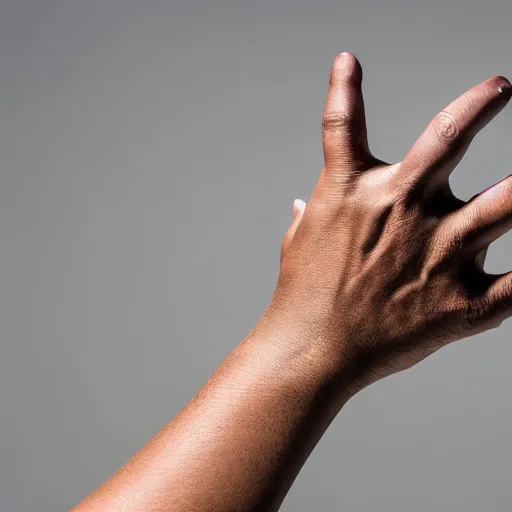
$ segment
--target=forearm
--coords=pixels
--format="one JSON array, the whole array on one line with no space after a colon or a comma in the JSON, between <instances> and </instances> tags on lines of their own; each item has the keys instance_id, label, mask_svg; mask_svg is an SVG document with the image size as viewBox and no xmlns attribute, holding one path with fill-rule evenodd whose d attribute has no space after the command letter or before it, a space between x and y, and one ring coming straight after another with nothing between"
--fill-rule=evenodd
<instances>
[{"instance_id":1,"label":"forearm","mask_svg":"<svg viewBox=\"0 0 512 512\"><path fill-rule=\"evenodd\" d=\"M73 512L126 510L160 512L193 510L198 511L224 510L228 511L271 510L277 509L299 470L318 440L350 394L348 383L338 361L315 348L314 341L305 334L298 340L298 333L285 332L263 318L255 328L221 365L205 386L170 424L157 435L114 476Z\"/></svg>"}]
</instances>

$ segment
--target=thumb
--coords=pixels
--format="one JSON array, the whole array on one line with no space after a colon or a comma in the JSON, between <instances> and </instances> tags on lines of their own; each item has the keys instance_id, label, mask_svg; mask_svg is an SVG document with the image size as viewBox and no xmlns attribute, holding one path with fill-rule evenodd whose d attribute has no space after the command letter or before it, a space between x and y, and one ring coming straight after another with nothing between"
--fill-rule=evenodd
<instances>
[{"instance_id":1,"label":"thumb","mask_svg":"<svg viewBox=\"0 0 512 512\"><path fill-rule=\"evenodd\" d=\"M306 204L303 200L299 199L295 199L293 203L293 220L291 225L288 231L292 231L292 238L301 220L305 210Z\"/></svg>"},{"instance_id":2,"label":"thumb","mask_svg":"<svg viewBox=\"0 0 512 512\"><path fill-rule=\"evenodd\" d=\"M292 240L303 216L305 210L306 204L303 200L299 199L295 199L293 205L293 220L284 237L281 249L281 259L282 259Z\"/></svg>"}]
</instances>

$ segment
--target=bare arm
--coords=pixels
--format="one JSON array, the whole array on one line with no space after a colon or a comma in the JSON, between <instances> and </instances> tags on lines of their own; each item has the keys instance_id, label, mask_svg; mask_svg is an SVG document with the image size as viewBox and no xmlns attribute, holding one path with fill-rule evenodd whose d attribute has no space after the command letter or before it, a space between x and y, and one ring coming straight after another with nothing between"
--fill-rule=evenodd
<instances>
[{"instance_id":1,"label":"bare arm","mask_svg":"<svg viewBox=\"0 0 512 512\"><path fill-rule=\"evenodd\" d=\"M412 366L446 344L499 325L510 314L512 302L512 274L490 275L482 270L486 247L512 225L512 177L504 180L466 202L454 197L447 180L478 131L504 107L510 97L511 85L504 77L492 77L462 95L435 117L402 161L391 165L374 158L368 146L361 86L362 70L352 54L342 54L334 60L323 123L325 165L308 204L296 202L293 221L283 240L279 279L268 309L244 341L234 350L190 403L118 472L72 511L116 512L223 511L277 510L300 468L336 414L355 393L379 379Z\"/></svg>"}]
</instances>

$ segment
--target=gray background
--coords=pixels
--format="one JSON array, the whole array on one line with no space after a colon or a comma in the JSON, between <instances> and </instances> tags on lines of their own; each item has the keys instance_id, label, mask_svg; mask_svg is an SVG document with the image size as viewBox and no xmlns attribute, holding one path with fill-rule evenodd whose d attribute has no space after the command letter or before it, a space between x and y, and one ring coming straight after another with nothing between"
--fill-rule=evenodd
<instances>
[{"instance_id":1,"label":"gray background","mask_svg":"<svg viewBox=\"0 0 512 512\"><path fill-rule=\"evenodd\" d=\"M308 199L322 166L320 123L331 63L338 51L352 51L362 60L371 147L378 158L398 161L430 119L461 92L493 74L512 76L510 30L512 3L503 1L269 1L4 0L0 4L0 327L0 508L1 512L56 511L73 506L114 471L188 401L227 354L250 330L268 303L277 277L280 240L290 221L293 198ZM380 382L349 402L309 459L284 503L283 511L335 510L360 511L500 510L508 508L512 481L511 324L506 322L501 329L452 345L411 370ZM511 172L509 163L512 111L507 109L482 133L452 179L456 194L465 199ZM494 272L512 268L512 240L507 236L491 247L486 268Z\"/></svg>"}]
</instances>

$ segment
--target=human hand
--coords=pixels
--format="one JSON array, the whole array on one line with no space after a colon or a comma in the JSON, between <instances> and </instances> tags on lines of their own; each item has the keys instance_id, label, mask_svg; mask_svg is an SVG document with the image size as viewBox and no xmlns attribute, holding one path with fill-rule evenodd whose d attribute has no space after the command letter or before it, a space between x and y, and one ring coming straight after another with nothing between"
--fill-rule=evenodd
<instances>
[{"instance_id":1,"label":"human hand","mask_svg":"<svg viewBox=\"0 0 512 512\"><path fill-rule=\"evenodd\" d=\"M344 53L336 58L332 68L327 101L323 117L323 141L325 164L315 189L307 205L299 201L294 204L294 220L283 239L280 271L276 290L265 316L294 340L305 339L300 348L318 357L326 358L355 373L361 387L387 375L410 367L446 344L500 325L512 310L512 273L492 275L482 270L487 246L512 226L512 178L508 177L466 202L455 197L449 186L449 175L460 161L475 135L505 106L512 93L511 83L503 77L490 78L460 96L435 117L401 162L388 164L372 156L368 147L363 100L361 91L362 69L353 54Z\"/></svg>"},{"instance_id":2,"label":"human hand","mask_svg":"<svg viewBox=\"0 0 512 512\"><path fill-rule=\"evenodd\" d=\"M512 177L507 178L466 202L455 197L449 186L449 173L456 167L476 133L502 109L511 96L512 86L504 77L492 77L464 94L439 113L400 163L388 164L374 157L368 147L361 89L362 70L352 54L341 54L334 62L323 123L325 165L308 204L298 201L294 204L294 219L283 240L279 278L271 301L260 321L226 359L186 407L111 478L73 510L82 511L127 510L277 510L300 468L334 417L353 394L386 375L408 368L448 343L497 326L512 312L512 272L494 276L482 270L487 246L512 225Z\"/></svg>"}]
</instances>

